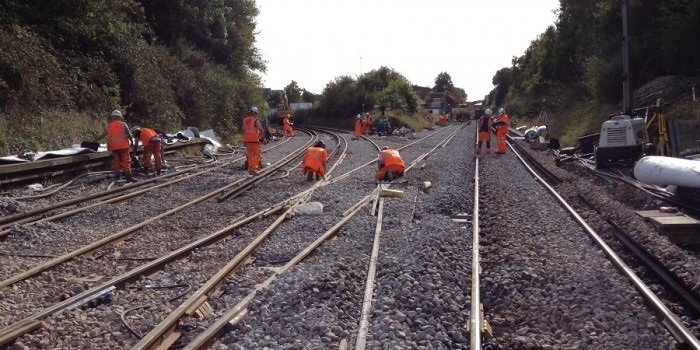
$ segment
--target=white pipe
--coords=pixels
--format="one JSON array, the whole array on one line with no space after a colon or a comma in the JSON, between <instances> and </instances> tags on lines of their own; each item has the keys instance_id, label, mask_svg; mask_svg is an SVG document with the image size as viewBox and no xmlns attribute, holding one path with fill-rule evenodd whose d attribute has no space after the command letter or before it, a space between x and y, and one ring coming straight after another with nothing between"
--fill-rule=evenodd
<instances>
[{"instance_id":1,"label":"white pipe","mask_svg":"<svg viewBox=\"0 0 700 350\"><path fill-rule=\"evenodd\" d=\"M647 184L658 185L671 185L694 188L700 188L700 161L689 160L685 159L660 156L646 156L639 160L634 167L634 175L636 179Z\"/></svg>"}]
</instances>

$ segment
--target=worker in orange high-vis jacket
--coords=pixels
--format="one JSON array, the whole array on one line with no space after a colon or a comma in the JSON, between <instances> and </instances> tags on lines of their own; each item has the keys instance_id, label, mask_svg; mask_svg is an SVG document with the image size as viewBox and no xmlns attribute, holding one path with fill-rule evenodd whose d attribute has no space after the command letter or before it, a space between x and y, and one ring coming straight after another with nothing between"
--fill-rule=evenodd
<instances>
[{"instance_id":1,"label":"worker in orange high-vis jacket","mask_svg":"<svg viewBox=\"0 0 700 350\"><path fill-rule=\"evenodd\" d=\"M135 126L130 130L135 140L140 141L143 146L143 153L141 161L141 166L146 173L149 173L151 168L151 158L154 157L155 173L156 176L160 176L162 171L163 163L162 139L155 130L147 128L142 128L138 126ZM133 149L133 153L135 154L137 150L138 142L134 142Z\"/></svg>"},{"instance_id":2,"label":"worker in orange high-vis jacket","mask_svg":"<svg viewBox=\"0 0 700 350\"><path fill-rule=\"evenodd\" d=\"M493 124L496 129L497 145L498 149L497 154L506 154L506 138L510 124L510 119L503 108L500 108L498 112L498 117L497 121Z\"/></svg>"},{"instance_id":3,"label":"worker in orange high-vis jacket","mask_svg":"<svg viewBox=\"0 0 700 350\"><path fill-rule=\"evenodd\" d=\"M485 143L487 152L487 154L491 152L490 146L491 140L491 132L493 125L492 118L491 120L492 112L490 109L486 109L484 115L480 117L477 123L478 138L477 149L476 153L481 154L482 143Z\"/></svg>"},{"instance_id":4,"label":"worker in orange high-vis jacket","mask_svg":"<svg viewBox=\"0 0 700 350\"><path fill-rule=\"evenodd\" d=\"M431 130L433 130L434 126L433 127L434 119L432 110L429 110L428 121L429 125L428 129Z\"/></svg>"},{"instance_id":5,"label":"worker in orange high-vis jacket","mask_svg":"<svg viewBox=\"0 0 700 350\"><path fill-rule=\"evenodd\" d=\"M375 175L376 180L380 181L384 180L389 181L402 176L405 170L405 164L398 151L385 146L384 146L379 154L378 165L378 169Z\"/></svg>"},{"instance_id":6,"label":"worker in orange high-vis jacket","mask_svg":"<svg viewBox=\"0 0 700 350\"><path fill-rule=\"evenodd\" d=\"M364 122L364 126L363 133L367 135L371 132L372 120L372 119L369 113L366 113L365 116Z\"/></svg>"},{"instance_id":7,"label":"worker in orange high-vis jacket","mask_svg":"<svg viewBox=\"0 0 700 350\"><path fill-rule=\"evenodd\" d=\"M363 123L364 123L361 115L359 113L356 118L356 119L354 127L354 138L355 140L359 140L362 132L363 127Z\"/></svg>"},{"instance_id":8,"label":"worker in orange high-vis jacket","mask_svg":"<svg viewBox=\"0 0 700 350\"><path fill-rule=\"evenodd\" d=\"M257 107L252 107L249 114L243 119L242 134L242 138L246 148L246 162L249 174L256 175L258 169L262 168L262 157L261 142L265 142L265 132L260 121L258 119L258 111Z\"/></svg>"},{"instance_id":9,"label":"worker in orange high-vis jacket","mask_svg":"<svg viewBox=\"0 0 700 350\"><path fill-rule=\"evenodd\" d=\"M286 113L283 119L283 136L286 137L292 137L294 136L294 132L292 127L293 123L293 122L290 121L290 115Z\"/></svg>"},{"instance_id":10,"label":"worker in orange high-vis jacket","mask_svg":"<svg viewBox=\"0 0 700 350\"><path fill-rule=\"evenodd\" d=\"M325 179L326 167L328 159L328 154L325 148L325 143L321 140L317 140L314 145L307 150L303 160L302 173L306 175L308 181L312 181L314 178L318 181L321 177Z\"/></svg>"},{"instance_id":11,"label":"worker in orange high-vis jacket","mask_svg":"<svg viewBox=\"0 0 700 350\"><path fill-rule=\"evenodd\" d=\"M121 111L117 110L113 110L109 116L109 122L105 131L98 139L102 139L106 134L107 138L107 149L112 153L113 168L117 175L117 181L123 177L130 182L136 182L132 176L131 171L131 161L129 151L130 145L134 144L134 141L125 122Z\"/></svg>"},{"instance_id":12,"label":"worker in orange high-vis jacket","mask_svg":"<svg viewBox=\"0 0 700 350\"><path fill-rule=\"evenodd\" d=\"M446 113L441 113L439 116L438 126L439 125L443 127L447 125L448 118L447 117L445 114Z\"/></svg>"}]
</instances>

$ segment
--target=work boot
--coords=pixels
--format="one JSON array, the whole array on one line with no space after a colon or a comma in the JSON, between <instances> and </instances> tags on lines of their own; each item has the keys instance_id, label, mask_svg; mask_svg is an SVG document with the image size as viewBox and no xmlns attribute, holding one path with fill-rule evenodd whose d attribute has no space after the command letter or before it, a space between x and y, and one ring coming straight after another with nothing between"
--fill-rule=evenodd
<instances>
[{"instance_id":1,"label":"work boot","mask_svg":"<svg viewBox=\"0 0 700 350\"><path fill-rule=\"evenodd\" d=\"M307 181L313 181L313 173L311 172L307 172Z\"/></svg>"},{"instance_id":2,"label":"work boot","mask_svg":"<svg viewBox=\"0 0 700 350\"><path fill-rule=\"evenodd\" d=\"M385 179L388 181L392 181L395 178L393 172L391 171L387 171L385 175Z\"/></svg>"},{"instance_id":3,"label":"work boot","mask_svg":"<svg viewBox=\"0 0 700 350\"><path fill-rule=\"evenodd\" d=\"M320 180L321 179L321 175L317 173L315 176L316 181Z\"/></svg>"},{"instance_id":4,"label":"work boot","mask_svg":"<svg viewBox=\"0 0 700 350\"><path fill-rule=\"evenodd\" d=\"M159 169L157 169L155 175L158 177L162 175L162 171Z\"/></svg>"},{"instance_id":5,"label":"work boot","mask_svg":"<svg viewBox=\"0 0 700 350\"><path fill-rule=\"evenodd\" d=\"M129 182L134 183L138 181L133 177L131 173L125 173L125 178L127 182Z\"/></svg>"},{"instance_id":6,"label":"work boot","mask_svg":"<svg viewBox=\"0 0 700 350\"><path fill-rule=\"evenodd\" d=\"M116 173L115 176L115 180L117 181L121 180L122 176L122 172L114 172Z\"/></svg>"}]
</instances>

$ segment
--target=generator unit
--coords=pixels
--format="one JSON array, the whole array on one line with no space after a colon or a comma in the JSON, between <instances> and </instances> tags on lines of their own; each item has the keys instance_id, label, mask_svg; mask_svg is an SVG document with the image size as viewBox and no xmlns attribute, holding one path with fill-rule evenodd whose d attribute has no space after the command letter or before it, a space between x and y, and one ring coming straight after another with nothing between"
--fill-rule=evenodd
<instances>
[{"instance_id":1,"label":"generator unit","mask_svg":"<svg viewBox=\"0 0 700 350\"><path fill-rule=\"evenodd\" d=\"M594 152L595 158L595 163L597 168L603 168L611 166L632 166L636 160L642 157L648 147L648 137L644 118L633 118L628 115L617 115L602 124L599 143Z\"/></svg>"}]
</instances>

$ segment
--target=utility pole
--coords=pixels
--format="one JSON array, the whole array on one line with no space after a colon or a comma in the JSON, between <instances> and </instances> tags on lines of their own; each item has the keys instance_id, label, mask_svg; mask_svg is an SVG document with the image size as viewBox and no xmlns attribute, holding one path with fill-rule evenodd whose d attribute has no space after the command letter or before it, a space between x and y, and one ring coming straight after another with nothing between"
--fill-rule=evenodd
<instances>
[{"instance_id":1,"label":"utility pole","mask_svg":"<svg viewBox=\"0 0 700 350\"><path fill-rule=\"evenodd\" d=\"M362 58L361 54L359 57L360 61L360 76L362 76L363 72Z\"/></svg>"},{"instance_id":2,"label":"utility pole","mask_svg":"<svg viewBox=\"0 0 700 350\"><path fill-rule=\"evenodd\" d=\"M631 115L633 108L633 94L631 81L630 64L629 35L628 31L629 9L629 0L621 0L622 34L622 48L623 70L623 110L624 114Z\"/></svg>"}]
</instances>

